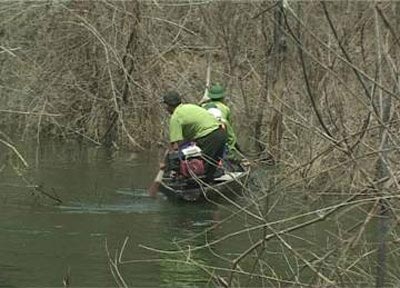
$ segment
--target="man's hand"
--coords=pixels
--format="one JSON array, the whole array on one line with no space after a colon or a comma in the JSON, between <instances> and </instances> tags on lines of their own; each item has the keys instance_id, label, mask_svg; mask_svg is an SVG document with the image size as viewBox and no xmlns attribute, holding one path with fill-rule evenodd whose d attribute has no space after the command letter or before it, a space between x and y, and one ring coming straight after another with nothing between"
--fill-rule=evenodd
<instances>
[{"instance_id":1,"label":"man's hand","mask_svg":"<svg viewBox=\"0 0 400 288\"><path fill-rule=\"evenodd\" d=\"M159 169L161 170L165 170L166 166L167 165L163 162L160 162L159 165Z\"/></svg>"},{"instance_id":2,"label":"man's hand","mask_svg":"<svg viewBox=\"0 0 400 288\"><path fill-rule=\"evenodd\" d=\"M170 151L175 151L179 149L179 143L177 142L173 142L171 143L170 144Z\"/></svg>"}]
</instances>

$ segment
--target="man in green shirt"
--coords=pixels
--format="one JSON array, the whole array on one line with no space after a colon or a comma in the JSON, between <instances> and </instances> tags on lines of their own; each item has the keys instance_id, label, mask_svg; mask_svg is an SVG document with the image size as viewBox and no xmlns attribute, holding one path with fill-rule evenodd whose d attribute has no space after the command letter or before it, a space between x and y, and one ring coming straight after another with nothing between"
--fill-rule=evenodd
<instances>
[{"instance_id":1,"label":"man in green shirt","mask_svg":"<svg viewBox=\"0 0 400 288\"><path fill-rule=\"evenodd\" d=\"M191 104L182 104L180 95L174 91L166 93L162 98L167 110L171 115L169 123L169 132L170 150L178 150L180 145L187 142L193 141L201 148L202 152L206 159L205 169L206 181L212 180L217 167L218 160L222 159L227 137L225 131L221 127L219 121L204 109L197 105Z\"/></svg>"},{"instance_id":2,"label":"man in green shirt","mask_svg":"<svg viewBox=\"0 0 400 288\"><path fill-rule=\"evenodd\" d=\"M229 107L224 103L225 91L224 87L218 84L214 84L210 89L208 93L208 97L210 100L203 104L202 103L202 107L206 109L211 113L219 120L224 124L226 130L227 136L228 156L233 157L234 153L236 150L240 152L237 142L237 138L234 132L231 121L231 112ZM220 113L217 113L219 109Z\"/></svg>"}]
</instances>

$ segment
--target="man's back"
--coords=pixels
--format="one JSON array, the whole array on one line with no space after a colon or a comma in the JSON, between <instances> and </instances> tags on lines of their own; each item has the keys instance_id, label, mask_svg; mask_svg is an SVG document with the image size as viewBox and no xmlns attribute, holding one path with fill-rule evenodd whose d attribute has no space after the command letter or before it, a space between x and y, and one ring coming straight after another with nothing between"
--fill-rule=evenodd
<instances>
[{"instance_id":1,"label":"man's back","mask_svg":"<svg viewBox=\"0 0 400 288\"><path fill-rule=\"evenodd\" d=\"M237 138L234 132L231 121L231 114L230 109L227 105L220 101L216 100L212 100L204 104L203 105L202 107L208 110L213 108L217 108L220 112L222 117L221 122L225 125L228 138L227 141L228 146L230 151L234 150L237 144Z\"/></svg>"},{"instance_id":2,"label":"man's back","mask_svg":"<svg viewBox=\"0 0 400 288\"><path fill-rule=\"evenodd\" d=\"M202 107L208 110L209 109L213 107L215 107L219 109L221 111L223 120L226 121L230 122L231 120L231 115L230 108L224 103L220 101L209 101L202 105Z\"/></svg>"},{"instance_id":3,"label":"man's back","mask_svg":"<svg viewBox=\"0 0 400 288\"><path fill-rule=\"evenodd\" d=\"M186 141L193 140L203 137L215 130L218 129L220 124L217 119L209 113L204 109L196 105L192 104L181 104L176 107L171 117L170 122L170 142L174 142L184 140Z\"/></svg>"}]
</instances>

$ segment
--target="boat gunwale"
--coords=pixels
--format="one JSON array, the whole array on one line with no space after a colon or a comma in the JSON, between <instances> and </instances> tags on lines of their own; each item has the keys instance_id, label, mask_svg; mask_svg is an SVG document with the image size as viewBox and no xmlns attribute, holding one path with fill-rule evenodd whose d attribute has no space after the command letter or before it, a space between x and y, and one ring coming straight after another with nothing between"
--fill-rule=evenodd
<instances>
[{"instance_id":1,"label":"boat gunwale","mask_svg":"<svg viewBox=\"0 0 400 288\"><path fill-rule=\"evenodd\" d=\"M220 183L216 183L204 185L198 187L187 189L175 189L171 186L168 185L165 181L161 180L161 187L160 192L170 199L170 198L178 200L182 200L188 202L196 202L200 200L200 198L207 198L207 194L211 191L221 189L225 187L229 187L229 185L234 184L245 184L241 180L249 176L251 171L251 167L243 167L244 170L242 174L238 176L225 181L221 181ZM199 195L194 199L189 200L185 198L185 195L194 195L197 194ZM171 179L170 177L165 179Z\"/></svg>"}]
</instances>

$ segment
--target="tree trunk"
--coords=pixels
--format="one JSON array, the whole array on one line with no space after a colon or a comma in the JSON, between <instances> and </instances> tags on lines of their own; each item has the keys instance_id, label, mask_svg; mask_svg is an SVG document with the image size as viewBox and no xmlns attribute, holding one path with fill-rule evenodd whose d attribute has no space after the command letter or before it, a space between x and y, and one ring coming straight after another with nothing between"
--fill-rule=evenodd
<instances>
[{"instance_id":1,"label":"tree trunk","mask_svg":"<svg viewBox=\"0 0 400 288\"><path fill-rule=\"evenodd\" d=\"M283 118L280 104L274 105L274 98L282 95L284 84L284 75L282 65L285 59L286 45L286 40L283 31L284 10L283 5L283 0L278 0L274 13L274 25L272 49L266 49L266 65L264 86L261 93L259 107L257 114L254 133L255 133L256 147L261 156L272 157L275 161L279 161L280 157L280 146L283 132L282 127ZM268 139L265 141L266 134L262 134L265 112L268 108L272 107L268 124ZM268 34L266 31L266 15L263 15L263 28L265 41L268 41Z\"/></svg>"}]
</instances>

